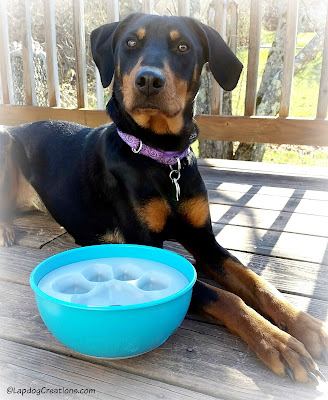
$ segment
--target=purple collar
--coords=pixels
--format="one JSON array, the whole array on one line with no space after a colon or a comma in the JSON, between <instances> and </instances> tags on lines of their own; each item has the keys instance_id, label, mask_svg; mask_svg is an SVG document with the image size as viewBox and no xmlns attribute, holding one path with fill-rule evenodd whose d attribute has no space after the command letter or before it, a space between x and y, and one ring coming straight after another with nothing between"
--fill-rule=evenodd
<instances>
[{"instance_id":1,"label":"purple collar","mask_svg":"<svg viewBox=\"0 0 328 400\"><path fill-rule=\"evenodd\" d=\"M138 153L151 158L158 162L162 164L169 165L173 165L177 163L177 159L181 160L185 157L190 153L190 146L185 151L181 153L172 151L162 151L143 144L141 140L129 134L124 133L117 128L117 133L125 143L129 145L134 153Z\"/></svg>"}]
</instances>

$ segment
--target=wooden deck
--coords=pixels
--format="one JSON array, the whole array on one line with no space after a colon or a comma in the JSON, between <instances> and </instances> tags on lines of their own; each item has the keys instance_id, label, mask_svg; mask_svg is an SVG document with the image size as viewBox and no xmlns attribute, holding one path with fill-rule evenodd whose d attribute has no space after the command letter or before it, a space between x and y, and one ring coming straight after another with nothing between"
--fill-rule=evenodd
<instances>
[{"instance_id":1,"label":"wooden deck","mask_svg":"<svg viewBox=\"0 0 328 400\"><path fill-rule=\"evenodd\" d=\"M312 385L293 384L286 378L277 377L264 366L241 340L231 334L222 326L197 315L188 314L181 326L160 348L141 356L118 361L97 359L76 354L57 341L45 327L37 311L33 293L29 285L29 276L33 268L41 261L53 254L76 246L71 237L48 216L36 213L16 217L17 244L10 248L0 248L0 399L141 399L193 399L198 400L221 399L328 399L328 382L315 389ZM254 270L281 290L292 303L323 320L327 320L328 290L328 173L327 169L213 160L198 162L209 192L213 225L219 242ZM96 389L94 394L44 394L6 395L8 386L18 389ZM167 243L167 248L185 255L185 251L175 243ZM322 371L328 378L328 367L319 362Z\"/></svg>"}]
</instances>

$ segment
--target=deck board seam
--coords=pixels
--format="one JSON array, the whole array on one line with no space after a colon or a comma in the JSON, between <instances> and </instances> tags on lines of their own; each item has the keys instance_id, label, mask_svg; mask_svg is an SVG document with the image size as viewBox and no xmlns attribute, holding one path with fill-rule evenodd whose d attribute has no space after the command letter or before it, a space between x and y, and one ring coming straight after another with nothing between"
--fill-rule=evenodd
<instances>
[{"instance_id":1,"label":"deck board seam","mask_svg":"<svg viewBox=\"0 0 328 400\"><path fill-rule=\"evenodd\" d=\"M43 242L39 248L40 249L41 249L45 246L49 244L55 240L56 240L61 237L67 233L66 229L65 232L64 232L60 234L56 237L44 243ZM33 247L26 246L26 247L31 248Z\"/></svg>"},{"instance_id":2,"label":"deck board seam","mask_svg":"<svg viewBox=\"0 0 328 400\"><path fill-rule=\"evenodd\" d=\"M274 232L287 233L295 235L307 236L314 237L323 238L327 239L327 236L323 235L317 235L305 233L295 232L288 230L283 230L268 228L253 227L246 225L239 224L233 223L228 223L226 224L218 222L212 222L212 226L214 225L218 225L226 227L227 226L238 227L251 229L255 231L258 230L264 230L267 232Z\"/></svg>"},{"instance_id":3,"label":"deck board seam","mask_svg":"<svg viewBox=\"0 0 328 400\"><path fill-rule=\"evenodd\" d=\"M268 254L267 254L263 252L254 252L247 250L240 250L232 248L233 247L225 246L226 250L231 251L236 251L252 255L255 255L264 256L276 259L287 260L291 261L304 262L314 264L320 264L320 266L324 266L327 267L328 265L328 264L319 263L319 262L302 259L291 258L291 257L281 255L279 256Z\"/></svg>"},{"instance_id":4,"label":"deck board seam","mask_svg":"<svg viewBox=\"0 0 328 400\"><path fill-rule=\"evenodd\" d=\"M210 200L209 203L215 205L223 205L233 207L239 207L242 209L250 209L268 211L275 211L289 213L293 215L305 215L312 216L325 217L325 216L326 215L318 214L309 214L311 213L292 211L294 212L274 209L272 208L267 208L247 206L243 206L236 204L229 203L225 203L220 201L215 202L217 201ZM319 200L314 200L317 201L321 201ZM327 213L326 217L328 217ZM320 200L323 201L325 200Z\"/></svg>"}]
</instances>

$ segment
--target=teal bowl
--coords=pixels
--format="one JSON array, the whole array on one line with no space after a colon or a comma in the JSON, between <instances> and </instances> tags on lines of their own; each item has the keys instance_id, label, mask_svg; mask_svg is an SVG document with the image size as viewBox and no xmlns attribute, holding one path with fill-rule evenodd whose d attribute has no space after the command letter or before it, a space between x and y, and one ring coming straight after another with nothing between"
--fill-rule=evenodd
<instances>
[{"instance_id":1,"label":"teal bowl","mask_svg":"<svg viewBox=\"0 0 328 400\"><path fill-rule=\"evenodd\" d=\"M86 355L104 358L122 358L135 356L149 351L161 345L179 327L185 316L190 303L193 286L196 280L196 272L191 263L184 258L167 250L145 246L120 244L116 245L107 244L80 248L66 251L53 256L40 263L32 272L30 278L30 285L34 291L38 310L45 324L49 330L58 340L71 349ZM183 288L165 297L150 301L142 302L135 304L98 306L74 303L74 297L69 301L59 299L42 291L38 285L45 276L58 268L83 261L115 258L128 257L139 260L142 266L142 260L159 262L180 272L186 279L186 283Z\"/></svg>"}]
</instances>

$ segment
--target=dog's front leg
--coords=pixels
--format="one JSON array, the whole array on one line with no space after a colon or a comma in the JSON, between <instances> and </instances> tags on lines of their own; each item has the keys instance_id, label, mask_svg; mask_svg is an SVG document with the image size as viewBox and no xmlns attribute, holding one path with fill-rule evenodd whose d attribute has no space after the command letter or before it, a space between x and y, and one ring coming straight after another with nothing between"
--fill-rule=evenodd
<instances>
[{"instance_id":1,"label":"dog's front leg","mask_svg":"<svg viewBox=\"0 0 328 400\"><path fill-rule=\"evenodd\" d=\"M293 307L274 287L245 266L217 243L209 222L204 227L184 229L184 233L180 235L179 240L194 257L197 263L205 272L209 276L235 294L214 287L198 281L195 285L192 304L213 317L217 318L225 324L229 330L242 337L258 356L271 370L279 375L287 374L292 379L303 382L311 379L316 380L316 376L321 376L311 357L325 357L328 346L328 335L322 322ZM273 321L277 326L272 324L260 315L254 309Z\"/></svg>"}]
</instances>

